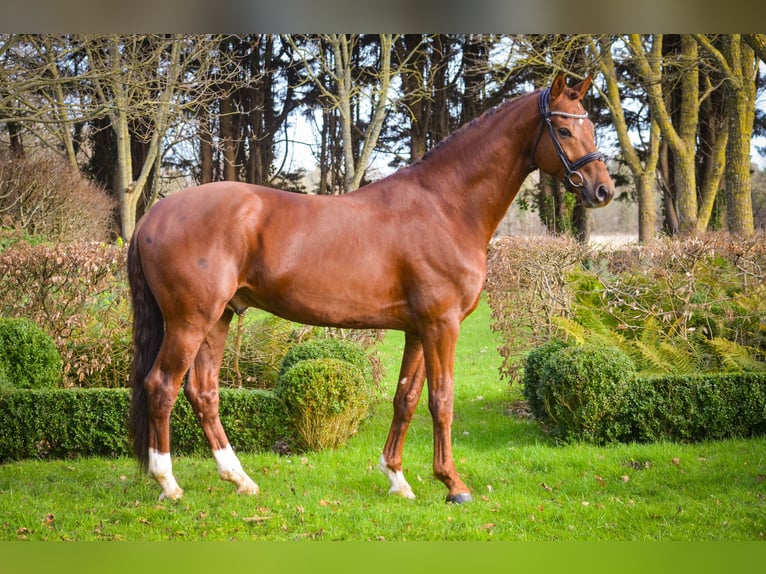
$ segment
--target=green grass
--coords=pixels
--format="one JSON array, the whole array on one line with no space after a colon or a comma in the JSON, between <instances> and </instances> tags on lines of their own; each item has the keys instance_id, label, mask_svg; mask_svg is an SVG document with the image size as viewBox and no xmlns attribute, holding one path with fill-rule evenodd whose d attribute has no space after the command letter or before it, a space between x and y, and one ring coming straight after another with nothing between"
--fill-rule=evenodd
<instances>
[{"instance_id":1,"label":"green grass","mask_svg":"<svg viewBox=\"0 0 766 574\"><path fill-rule=\"evenodd\" d=\"M516 397L497 376L500 359L488 323L489 311L484 303L464 325L458 349L453 437L455 459L464 481L474 489L474 503L462 506L444 504L446 490L431 474L432 434L425 399L419 406L405 446L404 471L418 498L413 501L387 495L388 481L377 469L377 461L386 437L391 411L388 398L344 449L287 457L266 453L239 456L262 491L258 497L237 496L231 484L219 481L212 458L175 457L173 470L186 495L181 500L158 502L159 489L153 481L138 473L133 459L85 459L54 461L29 461L0 465L0 540L398 540L504 540L509 541L588 540L766 540L766 439L736 440L697 444L618 445L607 447L554 444L534 423L508 415L508 407ZM395 387L403 337L391 332L380 348L386 368L388 397Z\"/></svg>"}]
</instances>

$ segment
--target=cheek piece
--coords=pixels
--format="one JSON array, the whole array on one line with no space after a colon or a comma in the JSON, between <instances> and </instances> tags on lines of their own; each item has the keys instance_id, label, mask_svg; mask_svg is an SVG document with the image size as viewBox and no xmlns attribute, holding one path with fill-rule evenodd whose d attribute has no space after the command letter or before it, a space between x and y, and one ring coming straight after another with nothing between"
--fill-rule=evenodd
<instances>
[{"instance_id":1,"label":"cheek piece","mask_svg":"<svg viewBox=\"0 0 766 574\"><path fill-rule=\"evenodd\" d=\"M533 151L532 157L534 163L534 156L545 126L547 127L556 152L564 167L566 176L565 183L569 188L583 188L585 179L578 170L592 161L605 161L605 155L598 151L590 152L573 162L569 161L556 135L551 119L555 115L578 119L588 118L588 113L578 114L550 110L550 89L546 88L540 92L538 100L539 109L543 120Z\"/></svg>"}]
</instances>

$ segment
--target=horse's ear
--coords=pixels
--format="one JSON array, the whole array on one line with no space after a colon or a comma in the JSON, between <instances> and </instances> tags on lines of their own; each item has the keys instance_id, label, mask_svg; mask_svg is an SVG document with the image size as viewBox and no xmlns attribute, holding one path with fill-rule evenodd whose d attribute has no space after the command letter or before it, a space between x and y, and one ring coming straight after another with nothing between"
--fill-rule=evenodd
<instances>
[{"instance_id":1,"label":"horse's ear","mask_svg":"<svg viewBox=\"0 0 766 574\"><path fill-rule=\"evenodd\" d=\"M550 89L550 102L555 101L564 91L566 87L566 82L565 77L563 73L558 73L555 78Z\"/></svg>"},{"instance_id":2,"label":"horse's ear","mask_svg":"<svg viewBox=\"0 0 766 574\"><path fill-rule=\"evenodd\" d=\"M589 88L592 81L593 75L589 74L583 81L573 87L573 90L578 93L577 99L582 99L587 92L588 88Z\"/></svg>"}]
</instances>

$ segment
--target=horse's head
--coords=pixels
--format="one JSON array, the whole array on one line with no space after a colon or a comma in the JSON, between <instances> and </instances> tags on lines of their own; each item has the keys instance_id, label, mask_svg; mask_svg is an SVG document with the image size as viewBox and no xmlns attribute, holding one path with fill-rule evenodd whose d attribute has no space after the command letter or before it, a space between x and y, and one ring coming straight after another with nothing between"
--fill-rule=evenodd
<instances>
[{"instance_id":1,"label":"horse's head","mask_svg":"<svg viewBox=\"0 0 766 574\"><path fill-rule=\"evenodd\" d=\"M614 194L614 185L607 171L602 154L597 151L594 139L595 132L594 127L582 105L581 101L591 82L591 75L574 87L567 87L564 76L560 73L555 79L551 87L540 92L538 102L543 123L538 134L532 157L534 165L563 181L568 189L578 195L587 207L602 207L610 202Z\"/></svg>"}]
</instances>

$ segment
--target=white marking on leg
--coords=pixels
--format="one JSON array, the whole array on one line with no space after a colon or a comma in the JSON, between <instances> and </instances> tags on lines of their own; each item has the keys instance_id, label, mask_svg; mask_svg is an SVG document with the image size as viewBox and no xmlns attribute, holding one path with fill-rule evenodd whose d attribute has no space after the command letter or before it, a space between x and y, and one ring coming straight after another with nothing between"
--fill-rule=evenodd
<instances>
[{"instance_id":1,"label":"white marking on leg","mask_svg":"<svg viewBox=\"0 0 766 574\"><path fill-rule=\"evenodd\" d=\"M178 485L172 471L172 465L170 453L161 453L155 449L149 448L149 459L148 474L158 482L162 489L160 496L160 500L167 498L175 500L180 498L184 492Z\"/></svg>"},{"instance_id":2,"label":"white marking on leg","mask_svg":"<svg viewBox=\"0 0 766 574\"><path fill-rule=\"evenodd\" d=\"M389 490L389 494L397 494L405 498L414 499L415 496L410 486L405 479L402 470L394 471L390 469L383 454L381 454L379 461L379 468L389 479L391 486Z\"/></svg>"},{"instance_id":3,"label":"white marking on leg","mask_svg":"<svg viewBox=\"0 0 766 574\"><path fill-rule=\"evenodd\" d=\"M235 483L238 493L257 495L259 489L257 485L246 473L243 469L230 444L224 448L214 451L213 454L218 466L218 472L221 479Z\"/></svg>"},{"instance_id":4,"label":"white marking on leg","mask_svg":"<svg viewBox=\"0 0 766 574\"><path fill-rule=\"evenodd\" d=\"M403 377L399 382L400 385L405 385L407 383L408 379L407 377Z\"/></svg>"}]
</instances>

